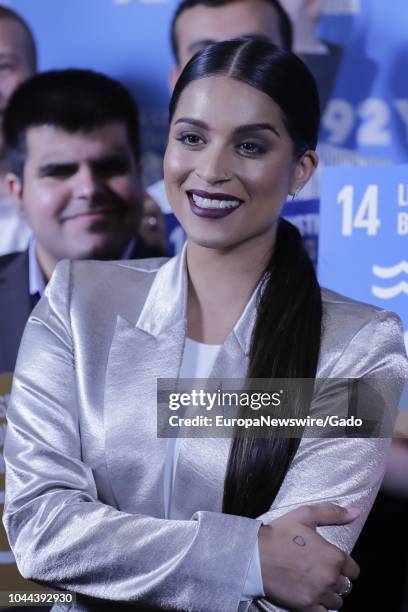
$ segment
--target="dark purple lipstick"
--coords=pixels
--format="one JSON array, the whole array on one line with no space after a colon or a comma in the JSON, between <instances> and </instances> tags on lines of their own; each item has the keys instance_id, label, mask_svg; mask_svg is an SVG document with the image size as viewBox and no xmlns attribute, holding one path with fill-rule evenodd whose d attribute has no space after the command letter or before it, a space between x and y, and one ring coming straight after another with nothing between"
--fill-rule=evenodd
<instances>
[{"instance_id":1,"label":"dark purple lipstick","mask_svg":"<svg viewBox=\"0 0 408 612\"><path fill-rule=\"evenodd\" d=\"M200 217L217 219L225 217L229 215L240 207L243 202L243 200L231 195L223 193L210 193L200 190L189 190L187 193L192 211L195 214ZM194 195L198 198L228 202L239 202L239 204L234 206L222 208L208 208L198 205L194 200Z\"/></svg>"}]
</instances>

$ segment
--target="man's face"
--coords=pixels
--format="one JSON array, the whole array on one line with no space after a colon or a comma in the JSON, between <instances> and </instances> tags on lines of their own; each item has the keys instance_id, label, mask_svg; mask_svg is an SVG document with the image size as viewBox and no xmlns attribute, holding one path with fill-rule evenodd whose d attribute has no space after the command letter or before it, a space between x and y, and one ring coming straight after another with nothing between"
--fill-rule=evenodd
<instances>
[{"instance_id":1,"label":"man's face","mask_svg":"<svg viewBox=\"0 0 408 612\"><path fill-rule=\"evenodd\" d=\"M69 133L60 128L46 125L30 128L26 135L27 154L22 183L13 175L9 175L9 185L11 193L16 199L20 212L26 219L37 239L37 254L44 271L49 273L60 259L66 258L75 259L93 258L110 259L118 258L137 232L141 214L141 189L139 168L131 151L125 126L119 122L106 125L88 132Z\"/></svg>"},{"instance_id":2,"label":"man's face","mask_svg":"<svg viewBox=\"0 0 408 612\"><path fill-rule=\"evenodd\" d=\"M18 85L32 75L28 54L28 49L27 36L22 26L17 22L11 19L0 20L0 117L2 121L4 110L11 95ZM0 142L0 148L2 148L2 142Z\"/></svg>"},{"instance_id":3,"label":"man's face","mask_svg":"<svg viewBox=\"0 0 408 612\"><path fill-rule=\"evenodd\" d=\"M264 37L275 44L282 45L283 41L279 29L279 17L274 7L264 0L238 0L229 4L219 7L198 6L184 11L176 22L176 31L179 53L179 65L174 67L171 77L171 87L173 88L178 77L185 65L194 54L212 43L247 35L255 35Z\"/></svg>"}]
</instances>

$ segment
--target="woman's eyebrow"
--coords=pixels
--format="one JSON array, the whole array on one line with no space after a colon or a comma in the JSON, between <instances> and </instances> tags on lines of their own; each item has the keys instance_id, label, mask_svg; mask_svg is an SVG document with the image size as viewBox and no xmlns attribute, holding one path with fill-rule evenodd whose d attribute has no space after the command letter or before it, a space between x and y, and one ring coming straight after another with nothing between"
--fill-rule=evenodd
<instances>
[{"instance_id":1,"label":"woman's eyebrow","mask_svg":"<svg viewBox=\"0 0 408 612\"><path fill-rule=\"evenodd\" d=\"M234 130L239 134L257 131L268 130L275 134L279 138L281 137L279 132L276 127L268 123L257 123L253 124L248 124L240 126Z\"/></svg>"},{"instance_id":2,"label":"woman's eyebrow","mask_svg":"<svg viewBox=\"0 0 408 612\"><path fill-rule=\"evenodd\" d=\"M200 120L186 117L182 117L175 121L175 125L181 123L186 123L202 129L209 130L209 126L204 122Z\"/></svg>"},{"instance_id":3,"label":"woman's eyebrow","mask_svg":"<svg viewBox=\"0 0 408 612\"><path fill-rule=\"evenodd\" d=\"M249 133L250 132L267 130L272 132L274 134L279 138L281 137L279 132L276 127L271 124L267 123L256 123L252 124L246 124L238 127L233 131L237 134ZM182 117L175 121L175 125L182 123L186 123L206 130L210 130L209 126L204 122L200 120L186 117Z\"/></svg>"}]
</instances>

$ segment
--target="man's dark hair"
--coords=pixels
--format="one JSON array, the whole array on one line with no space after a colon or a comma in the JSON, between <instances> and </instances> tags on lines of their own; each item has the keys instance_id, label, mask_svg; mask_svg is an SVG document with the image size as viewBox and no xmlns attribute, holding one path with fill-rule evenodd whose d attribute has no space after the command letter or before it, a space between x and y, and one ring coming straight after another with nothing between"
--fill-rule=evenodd
<instances>
[{"instance_id":1,"label":"man's dark hair","mask_svg":"<svg viewBox=\"0 0 408 612\"><path fill-rule=\"evenodd\" d=\"M130 145L136 161L140 159L139 127L137 106L130 93L121 83L102 74L88 70L68 69L40 73L23 82L11 96L5 111L3 126L6 154L12 171L22 179L26 155L26 133L29 128L38 126L49 125L60 128L70 133L87 132L116 121L125 124Z\"/></svg>"},{"instance_id":2,"label":"man's dark hair","mask_svg":"<svg viewBox=\"0 0 408 612\"><path fill-rule=\"evenodd\" d=\"M218 8L232 3L239 0L182 0L178 6L172 20L170 34L172 51L177 64L179 64L179 53L178 42L176 32L176 28L177 20L184 11L199 6L203 6L211 8ZM278 0L262 0L272 5L278 14L279 22L279 30L282 40L282 45L285 50L291 51L293 44L293 30L291 21L288 15Z\"/></svg>"},{"instance_id":3,"label":"man's dark hair","mask_svg":"<svg viewBox=\"0 0 408 612\"><path fill-rule=\"evenodd\" d=\"M27 52L27 59L29 67L32 72L36 72L37 66L37 56L36 45L34 37L32 32L25 20L18 14L14 11L4 6L0 6L0 20L12 20L18 23L22 27L24 31L26 36Z\"/></svg>"}]
</instances>

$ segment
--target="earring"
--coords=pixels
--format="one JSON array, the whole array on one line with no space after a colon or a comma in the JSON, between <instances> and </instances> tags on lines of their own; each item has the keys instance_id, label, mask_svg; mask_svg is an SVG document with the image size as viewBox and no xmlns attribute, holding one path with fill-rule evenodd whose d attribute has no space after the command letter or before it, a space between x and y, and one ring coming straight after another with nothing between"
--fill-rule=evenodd
<instances>
[{"instance_id":1,"label":"earring","mask_svg":"<svg viewBox=\"0 0 408 612\"><path fill-rule=\"evenodd\" d=\"M301 187L297 187L294 192L289 194L292 198L292 201L295 200L301 190Z\"/></svg>"}]
</instances>

